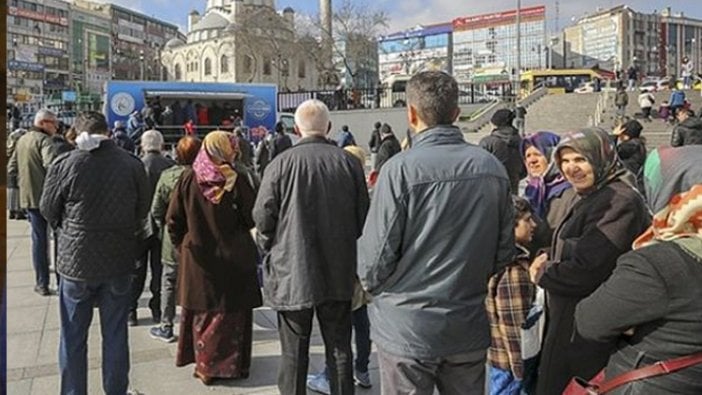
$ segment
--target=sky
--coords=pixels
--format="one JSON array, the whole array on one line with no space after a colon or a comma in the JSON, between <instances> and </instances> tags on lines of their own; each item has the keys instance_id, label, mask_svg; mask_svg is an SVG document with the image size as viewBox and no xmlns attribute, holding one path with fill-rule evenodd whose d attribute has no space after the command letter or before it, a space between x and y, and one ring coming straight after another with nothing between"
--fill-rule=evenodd
<instances>
[{"instance_id":1,"label":"sky","mask_svg":"<svg viewBox=\"0 0 702 395\"><path fill-rule=\"evenodd\" d=\"M457 17L496 12L515 8L518 0L357 0L361 4L380 10L386 11L389 17L389 25L383 33L392 33L420 25L448 22ZM624 1L602 0L560 0L558 25L560 29L572 23L573 20L588 13L594 13L597 7L609 8L625 3L638 12L651 12L670 7L675 14L681 12L691 17L702 19L702 0L634 0ZM174 24L180 27L183 34L187 25L187 14L193 9L203 12L207 0L112 0L107 2L112 2ZM289 6L299 13L314 15L318 13L318 0L277 0L276 5L279 10ZM547 10L547 30L555 32L556 25L555 0L521 0L521 7L545 5ZM333 4L341 3L341 0L332 0Z\"/></svg>"}]
</instances>

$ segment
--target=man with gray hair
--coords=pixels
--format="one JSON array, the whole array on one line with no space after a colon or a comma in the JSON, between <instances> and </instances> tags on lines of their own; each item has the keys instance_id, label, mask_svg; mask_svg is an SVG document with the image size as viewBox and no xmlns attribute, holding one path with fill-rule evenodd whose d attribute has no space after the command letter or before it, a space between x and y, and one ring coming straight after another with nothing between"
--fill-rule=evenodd
<instances>
[{"instance_id":1,"label":"man with gray hair","mask_svg":"<svg viewBox=\"0 0 702 395\"><path fill-rule=\"evenodd\" d=\"M298 143L280 154L268 164L254 208L253 215L258 233L257 240L264 253L264 284L266 303L278 312L279 331L282 353L278 376L278 386L280 393L288 395L306 395L309 344L313 317L316 312L324 341L332 394L352 394L354 390L351 344L351 304L356 264L356 240L360 236L369 202L363 170L359 161L326 138L331 126L327 106L319 100L308 100L300 105L295 114L295 128L302 136Z\"/></svg>"},{"instance_id":2,"label":"man with gray hair","mask_svg":"<svg viewBox=\"0 0 702 395\"><path fill-rule=\"evenodd\" d=\"M8 177L16 177L19 185L19 198L20 208L26 209L31 225L32 253L32 260L35 273L35 284L34 291L43 296L50 296L49 283L48 230L46 221L39 211L39 204L42 194L46 173L56 154L51 138L58 130L58 120L56 115L48 109L41 109L36 114L33 125L26 134L22 135L17 142L15 150L8 164Z\"/></svg>"},{"instance_id":3,"label":"man with gray hair","mask_svg":"<svg viewBox=\"0 0 702 395\"><path fill-rule=\"evenodd\" d=\"M436 386L442 395L484 394L486 351L490 344L490 329L484 304L489 277L509 264L514 254L513 216L509 180L503 165L485 150L466 142L460 129L453 125L459 114L457 82L449 75L435 70L415 74L407 84L408 114L411 148L392 157L384 165L374 190L374 196L358 249L358 274L364 288L375 297L368 310L371 323L371 337L378 347L382 393L432 395Z\"/></svg>"},{"instance_id":4,"label":"man with gray hair","mask_svg":"<svg viewBox=\"0 0 702 395\"><path fill-rule=\"evenodd\" d=\"M162 269L161 254L161 242L149 218L144 225L144 234L147 238L142 241L144 249L137 262L132 284L132 300L129 318L129 326L138 326L137 308L139 299L144 289L148 266L151 270L150 291L152 296L148 304L154 323L158 324L161 320L161 306L160 299ZM163 135L157 130L152 129L142 133L141 140L142 161L146 172L148 183L148 198L150 203L161 174L164 170L175 165L175 161L162 155L164 143Z\"/></svg>"},{"instance_id":5,"label":"man with gray hair","mask_svg":"<svg viewBox=\"0 0 702 395\"><path fill-rule=\"evenodd\" d=\"M59 229L57 268L62 277L59 286L60 330L59 362L61 394L85 394L98 392L88 390L87 340L95 306L99 309L102 340L102 380L104 394L126 394L128 389L129 353L127 319L132 274L137 250L136 234L150 206L146 176L143 166L137 158L118 147L108 136L108 127L104 116L96 112L80 113L73 126L81 132L76 141L77 149L59 156L49 169L40 203L41 211L51 226Z\"/></svg>"}]
</instances>

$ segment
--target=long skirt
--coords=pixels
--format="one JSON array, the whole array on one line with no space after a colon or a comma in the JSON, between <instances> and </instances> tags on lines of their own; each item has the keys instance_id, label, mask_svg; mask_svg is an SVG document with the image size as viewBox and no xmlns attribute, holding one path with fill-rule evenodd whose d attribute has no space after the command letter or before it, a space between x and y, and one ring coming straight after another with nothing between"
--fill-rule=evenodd
<instances>
[{"instance_id":1,"label":"long skirt","mask_svg":"<svg viewBox=\"0 0 702 395\"><path fill-rule=\"evenodd\" d=\"M196 372L207 377L231 379L248 378L251 361L252 345L252 325L253 317L252 308L233 312L218 312L196 311L183 308L181 312L181 319L177 349L176 364L179 367L194 363Z\"/></svg>"}]
</instances>

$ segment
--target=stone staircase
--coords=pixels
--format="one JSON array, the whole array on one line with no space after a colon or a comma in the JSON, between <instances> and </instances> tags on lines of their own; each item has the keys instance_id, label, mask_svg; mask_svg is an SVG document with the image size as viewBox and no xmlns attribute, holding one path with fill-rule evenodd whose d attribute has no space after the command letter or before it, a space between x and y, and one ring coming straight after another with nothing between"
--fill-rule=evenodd
<instances>
[{"instance_id":1,"label":"stone staircase","mask_svg":"<svg viewBox=\"0 0 702 395\"><path fill-rule=\"evenodd\" d=\"M588 126L590 119L594 116L596 107L598 100L598 95L593 93L579 94L552 94L544 97L527 108L526 123L525 129L528 133L538 131L551 131L559 134L578 129Z\"/></svg>"}]
</instances>

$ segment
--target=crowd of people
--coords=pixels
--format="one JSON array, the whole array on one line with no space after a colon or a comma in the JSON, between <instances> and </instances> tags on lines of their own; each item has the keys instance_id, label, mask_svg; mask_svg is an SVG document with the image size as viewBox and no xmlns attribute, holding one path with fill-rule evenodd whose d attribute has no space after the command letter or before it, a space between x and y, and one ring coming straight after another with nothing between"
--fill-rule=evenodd
<instances>
[{"instance_id":1,"label":"crowd of people","mask_svg":"<svg viewBox=\"0 0 702 395\"><path fill-rule=\"evenodd\" d=\"M562 394L576 377L607 382L619 376L618 394L702 394L702 306L702 190L702 141L691 126L695 114L679 108L673 147L646 150L643 124L631 119L611 132L587 127L560 136L543 130L523 137L513 121L525 115L503 108L492 115L493 132L477 145L468 143L457 126L459 89L455 80L444 72L418 72L407 84L409 131L401 143L388 123L377 122L370 137L370 158L345 124L333 139L329 110L322 101L307 100L295 110L295 142L281 124L254 148L234 124L206 134L202 140L191 134L179 139L173 160L165 154L163 135L151 127L135 142L121 123L109 128L103 115L92 111L79 114L69 134L57 135L57 116L48 110L38 111L32 128L8 139L10 201L19 202L10 216L30 219L37 294L50 295L49 230L54 240L61 329L59 356L62 394L87 394L87 336L95 307L99 310L103 347L103 391L121 395L129 392L129 325L139 325L136 309L150 271L151 337L176 344L176 367L194 365L193 376L207 386L251 375L254 309L264 304L276 312L281 349L277 383L280 394L305 394L308 388L324 394L353 394L356 386L373 386L368 366L373 342L377 353L381 389L384 394L485 394L486 385L491 394ZM325 348L325 370L308 375L310 338L316 314ZM633 370L685 356L688 365L653 376L628 377Z\"/></svg>"}]
</instances>

